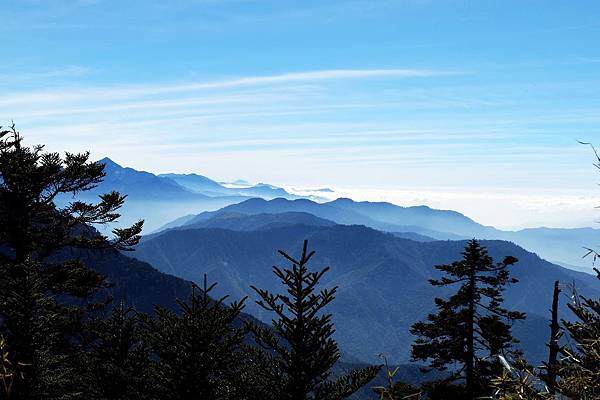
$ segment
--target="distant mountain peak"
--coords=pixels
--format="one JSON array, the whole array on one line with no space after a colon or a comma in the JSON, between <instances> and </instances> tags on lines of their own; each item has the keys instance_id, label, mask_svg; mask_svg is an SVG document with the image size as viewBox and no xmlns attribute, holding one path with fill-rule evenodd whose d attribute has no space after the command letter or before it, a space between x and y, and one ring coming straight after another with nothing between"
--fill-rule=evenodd
<instances>
[{"instance_id":1,"label":"distant mountain peak","mask_svg":"<svg viewBox=\"0 0 600 400\"><path fill-rule=\"evenodd\" d=\"M332 201L332 203L355 203L355 201L349 198L344 197L340 197Z\"/></svg>"},{"instance_id":2,"label":"distant mountain peak","mask_svg":"<svg viewBox=\"0 0 600 400\"><path fill-rule=\"evenodd\" d=\"M234 186L249 187L254 185L250 182L246 180L240 179L238 179L231 182L219 182L220 184L225 185L232 185Z\"/></svg>"},{"instance_id":3,"label":"distant mountain peak","mask_svg":"<svg viewBox=\"0 0 600 400\"><path fill-rule=\"evenodd\" d=\"M107 169L123 168L123 167L108 157L105 157L97 161L97 163L104 164Z\"/></svg>"},{"instance_id":4,"label":"distant mountain peak","mask_svg":"<svg viewBox=\"0 0 600 400\"><path fill-rule=\"evenodd\" d=\"M160 174L157 176L171 179L177 182L183 186L187 186L186 183L189 182L207 184L217 187L222 187L219 183L205 176L195 173L180 174L170 173L166 173L164 174ZM188 188L193 189L193 185Z\"/></svg>"},{"instance_id":5,"label":"distant mountain peak","mask_svg":"<svg viewBox=\"0 0 600 400\"><path fill-rule=\"evenodd\" d=\"M350 198L341 197L329 202L335 204L342 204L346 205L351 204L371 206L388 206L396 208L404 209L409 207L401 206L393 203L381 201L356 201ZM429 206L415 206L414 208L423 207L421 208L429 209Z\"/></svg>"},{"instance_id":6,"label":"distant mountain peak","mask_svg":"<svg viewBox=\"0 0 600 400\"><path fill-rule=\"evenodd\" d=\"M286 198L280 197L278 197L266 202L277 205L278 204L288 204L299 203L301 200L306 201L312 203L312 201L307 199L293 199L291 200Z\"/></svg>"},{"instance_id":7,"label":"distant mountain peak","mask_svg":"<svg viewBox=\"0 0 600 400\"><path fill-rule=\"evenodd\" d=\"M244 201L237 204L264 204L272 202L275 200L280 200L278 199L271 200L269 201L262 198L251 198L249 199ZM285 199L280 199L286 201L288 201Z\"/></svg>"},{"instance_id":8,"label":"distant mountain peak","mask_svg":"<svg viewBox=\"0 0 600 400\"><path fill-rule=\"evenodd\" d=\"M260 182L255 185L251 186L254 188L258 188L265 187L273 189L276 189L276 187L272 185L265 183Z\"/></svg>"}]
</instances>

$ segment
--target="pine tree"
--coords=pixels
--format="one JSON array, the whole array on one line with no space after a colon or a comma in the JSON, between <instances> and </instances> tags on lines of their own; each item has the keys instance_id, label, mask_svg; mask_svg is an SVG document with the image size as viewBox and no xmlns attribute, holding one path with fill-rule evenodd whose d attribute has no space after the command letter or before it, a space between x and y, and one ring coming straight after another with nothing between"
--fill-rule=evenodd
<instances>
[{"instance_id":1,"label":"pine tree","mask_svg":"<svg viewBox=\"0 0 600 400\"><path fill-rule=\"evenodd\" d=\"M567 334L574 346L563 347L562 352L564 357L562 365L559 371L559 390L567 396L583 400L600 398L600 300L596 300L575 294L575 302L567 305L577 319L573 321L563 320L563 325ZM594 268L599 280L600 278L600 270Z\"/></svg>"},{"instance_id":2,"label":"pine tree","mask_svg":"<svg viewBox=\"0 0 600 400\"><path fill-rule=\"evenodd\" d=\"M574 345L563 346L561 350L563 359L558 371L559 380L558 388L561 393L571 398L584 400L600 398L600 301L581 296L574 290L572 303L567 305L574 314L575 320L562 320L566 335ZM600 253L592 248L587 248L587 254L583 257L591 257L593 264L600 260ZM600 153L591 143L583 143L591 146L596 160L595 167L600 171ZM594 268L598 279L600 279L600 269Z\"/></svg>"},{"instance_id":3,"label":"pine tree","mask_svg":"<svg viewBox=\"0 0 600 400\"><path fill-rule=\"evenodd\" d=\"M74 201L61 208L56 205L57 197L77 194L92 189L104 178L103 165L89 161L89 153L77 154L66 153L63 158L57 153L45 152L43 146L26 147L19 132L13 126L0 132L0 332L7 341L12 365L21 365L21 373L16 376L12 389L12 399L67 398L81 391L75 385L71 361L85 311L82 307L75 306L73 299L85 300L105 284L101 276L76 260L64 260L70 248L102 249L111 247L126 250L138 242L142 221L129 228L114 230L114 241L98 234L90 227L95 224L104 224L116 221L125 197L114 192L100 196L100 201L96 204Z\"/></svg>"},{"instance_id":4,"label":"pine tree","mask_svg":"<svg viewBox=\"0 0 600 400\"><path fill-rule=\"evenodd\" d=\"M501 368L495 356L509 351L512 344L517 342L512 336L510 322L525 318L524 313L508 310L502 307L504 287L510 283L517 283L516 279L510 277L508 268L518 261L513 257L507 256L503 262L496 264L477 240L472 239L466 246L462 254L464 258L449 265L437 265L437 269L445 274L440 280L429 280L432 285L440 287L454 287L458 285L456 292L447 299L435 298L437 313L428 315L426 322L415 323L411 328L411 334L418 336L412 348L412 358L416 361L429 361L429 368L450 372L450 378L446 381L464 381L463 392L457 391L460 398L473 399L477 396L488 394L490 379L501 374Z\"/></svg>"},{"instance_id":5,"label":"pine tree","mask_svg":"<svg viewBox=\"0 0 600 400\"><path fill-rule=\"evenodd\" d=\"M90 322L90 335L87 356L91 367L86 379L94 385L87 398L113 400L135 400L150 399L154 394L154 370L147 344L143 341L143 332L139 314L131 307L127 307L121 302L118 306L113 308L109 316L97 318Z\"/></svg>"},{"instance_id":6,"label":"pine tree","mask_svg":"<svg viewBox=\"0 0 600 400\"><path fill-rule=\"evenodd\" d=\"M240 383L242 375L241 369L251 367L239 363L246 329L234 326L244 306L244 299L225 305L226 296L213 301L209 296L216 284L207 287L205 276L204 288L200 291L194 284L188 302L178 301L180 314L156 305L154 318L143 316L146 337L152 354L158 361L156 374L158 387L157 397L166 400L171 399L175 400L208 399L214 400L238 398L243 399Z\"/></svg>"},{"instance_id":7,"label":"pine tree","mask_svg":"<svg viewBox=\"0 0 600 400\"><path fill-rule=\"evenodd\" d=\"M331 314L323 313L323 309L334 299L337 288L317 290L320 280L329 269L328 267L318 272L310 272L307 265L314 253L307 251L307 241L305 241L300 259L297 260L282 251L278 252L293 265L288 268L273 267L273 271L286 289L287 294L276 294L251 286L261 299L256 303L266 310L275 313L272 329L249 324L249 328L254 334L256 342L267 351L278 371L277 379L272 386L276 393L276 398L283 400L330 400L347 398L374 378L381 367L370 367L356 370L336 379L331 379L331 370L340 357L338 346L333 338L334 330Z\"/></svg>"}]
</instances>

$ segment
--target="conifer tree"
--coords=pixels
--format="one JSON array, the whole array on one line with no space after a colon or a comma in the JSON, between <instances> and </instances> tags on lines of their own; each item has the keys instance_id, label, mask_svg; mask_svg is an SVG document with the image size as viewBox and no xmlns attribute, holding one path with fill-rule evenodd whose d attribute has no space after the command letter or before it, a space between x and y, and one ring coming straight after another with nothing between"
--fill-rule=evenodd
<instances>
[{"instance_id":1,"label":"conifer tree","mask_svg":"<svg viewBox=\"0 0 600 400\"><path fill-rule=\"evenodd\" d=\"M600 398L600 299L596 300L582 296L574 291L573 296L573 303L567 305L577 319L573 320L562 320L563 326L573 345L565 346L561 349L563 360L558 372L559 378L558 386L560 392L570 397L583 400ZM600 253L592 248L587 248L588 252L584 257L590 257L595 265L600 259ZM590 145L594 153L596 161L595 166L600 171L600 153L591 143L582 143ZM600 279L600 269L594 268L598 279Z\"/></svg>"},{"instance_id":2,"label":"conifer tree","mask_svg":"<svg viewBox=\"0 0 600 400\"><path fill-rule=\"evenodd\" d=\"M150 353L147 345L144 341L140 317L133 308L127 307L121 302L118 306L113 308L109 316L104 318L96 318L91 323L88 353L90 367L86 378L91 384L88 397L106 400L135 400L150 399L154 394L153 364L150 359Z\"/></svg>"},{"instance_id":3,"label":"conifer tree","mask_svg":"<svg viewBox=\"0 0 600 400\"><path fill-rule=\"evenodd\" d=\"M305 241L300 259L297 260L281 250L279 252L292 266L285 268L273 267L273 271L286 290L287 294L273 294L265 290L251 286L260 298L256 303L266 310L274 313L276 318L272 322L272 329L249 324L257 343L271 354L272 361L278 370L277 380L272 385L278 399L285 400L334 400L347 398L374 378L381 367L369 367L356 370L336 379L331 378L331 370L340 357L338 346L333 338L334 330L331 314L324 313L323 309L334 299L337 288L318 290L319 281L329 269L328 267L316 272L310 272L307 265L314 253L307 250L307 241Z\"/></svg>"},{"instance_id":4,"label":"conifer tree","mask_svg":"<svg viewBox=\"0 0 600 400\"><path fill-rule=\"evenodd\" d=\"M566 333L574 345L563 347L562 352L564 357L562 365L559 371L559 390L567 396L583 400L590 399L596 399L600 397L600 300L596 300L575 294L575 301L568 306L576 318L574 321L562 320ZM600 278L600 270L594 268L599 280Z\"/></svg>"},{"instance_id":5,"label":"conifer tree","mask_svg":"<svg viewBox=\"0 0 600 400\"><path fill-rule=\"evenodd\" d=\"M458 398L472 399L489 393L489 384L492 377L500 375L502 369L495 356L509 351L512 344L517 342L511 334L511 322L525 318L525 314L515 311L510 311L502 307L504 287L510 283L517 283L516 279L510 277L508 268L518 261L514 257L508 256L500 263L495 263L478 241L470 240L462 253L463 259L448 265L439 265L435 267L445 275L439 280L429 280L432 285L440 287L457 287L456 292L447 299L435 298L437 313L428 315L427 321L415 323L411 328L411 334L418 336L412 348L412 358L416 361L429 361L429 368L451 372L447 382L454 381L464 382L464 387L457 393Z\"/></svg>"},{"instance_id":6,"label":"conifer tree","mask_svg":"<svg viewBox=\"0 0 600 400\"><path fill-rule=\"evenodd\" d=\"M236 398L245 399L239 382L243 374L240 369L250 367L239 363L245 332L244 328L234 326L244 306L245 299L226 305L227 296L214 300L208 296L216 284L207 285L205 276L204 288L200 291L194 284L188 302L178 301L180 311L177 313L156 305L154 317L142 316L145 327L145 334L153 356L158 360L156 375L158 388L156 394L158 398L166 400L184 400L201 399L222 400Z\"/></svg>"},{"instance_id":7,"label":"conifer tree","mask_svg":"<svg viewBox=\"0 0 600 400\"><path fill-rule=\"evenodd\" d=\"M104 178L103 165L89 161L89 153L76 154L66 153L63 158L57 153L45 152L43 146L25 147L22 137L13 125L8 129L0 129L0 333L5 337L12 365L21 365L21 373L15 377L12 388L12 399L68 398L81 391L74 386L72 366L73 347L85 310L63 300L72 298L85 300L99 288L104 286L104 279L78 260L64 260L68 250L73 248L94 249L115 248L127 250L138 241L142 225L141 221L130 228L114 229L114 241L98 234L90 227L95 224L104 224L116 221L125 197L115 192L100 196L99 202L95 204L74 200L64 207L57 206L56 201L59 196L73 196L96 187Z\"/></svg>"}]
</instances>

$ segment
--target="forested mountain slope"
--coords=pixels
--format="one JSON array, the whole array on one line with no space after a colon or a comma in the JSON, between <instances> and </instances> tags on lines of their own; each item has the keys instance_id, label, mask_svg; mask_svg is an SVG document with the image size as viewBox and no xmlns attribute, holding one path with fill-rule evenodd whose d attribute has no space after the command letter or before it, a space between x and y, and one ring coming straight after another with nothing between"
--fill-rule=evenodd
<instances>
[{"instance_id":1,"label":"forested mountain slope","mask_svg":"<svg viewBox=\"0 0 600 400\"><path fill-rule=\"evenodd\" d=\"M150 263L160 270L198 282L206 272L211 279L220 283L220 290L238 298L247 295L254 297L249 285L275 290L278 283L271 273L271 266L280 262L275 250L280 249L293 253L297 252L303 240L308 239L312 248L317 251L313 261L315 268L330 265L332 270L324 278L324 285L340 285L338 297L330 306L337 329L337 337L344 351L364 361L374 362L376 352L386 352L394 362L405 362L408 358L412 338L408 332L411 324L425 317L433 308L433 298L446 294L428 284L428 279L438 275L433 265L459 260L464 241L419 242L403 239L362 226L318 226L296 225L271 229L237 232L232 230L207 228L168 231L140 244L134 256ZM600 298L600 289L592 276L576 272L554 265L511 243L500 241L484 241L492 256L498 260L509 254L521 260L513 269L514 275L521 281L506 290L506 306L528 312L528 320L515 328L527 354L534 360L540 360L545 352L544 341L539 340L540 332L546 333L552 286L556 279L566 282L575 282L579 292ZM247 311L268 321L268 317L251 304ZM563 300L562 314L568 316Z\"/></svg>"}]
</instances>

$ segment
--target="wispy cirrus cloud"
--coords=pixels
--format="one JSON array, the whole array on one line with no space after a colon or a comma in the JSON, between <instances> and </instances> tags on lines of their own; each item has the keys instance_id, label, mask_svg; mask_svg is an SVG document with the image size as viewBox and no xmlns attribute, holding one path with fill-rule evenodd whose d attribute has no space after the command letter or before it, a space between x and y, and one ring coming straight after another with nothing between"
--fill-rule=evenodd
<instances>
[{"instance_id":1,"label":"wispy cirrus cloud","mask_svg":"<svg viewBox=\"0 0 600 400\"><path fill-rule=\"evenodd\" d=\"M231 89L256 86L268 86L282 84L364 79L373 78L421 78L452 75L460 72L429 69L335 69L333 70L322 70L242 77L201 82L194 81L188 82L139 85L121 85L94 87L70 88L63 88L52 90L7 94L0 101L0 105L16 104L35 101L44 102L54 102L58 100L75 100L94 97L96 99L107 98L124 98L171 94L218 89ZM67 70L58 70L41 73L36 77L43 78L49 78L69 73L82 73L86 70L74 68ZM15 78L10 76L0 76L0 83Z\"/></svg>"},{"instance_id":2,"label":"wispy cirrus cloud","mask_svg":"<svg viewBox=\"0 0 600 400\"><path fill-rule=\"evenodd\" d=\"M582 162L582 148L571 138L574 130L578 139L593 140L585 135L598 123L596 106L565 105L563 99L575 92L579 96L595 95L600 83L591 81L574 85L543 83L532 89L523 83L473 82L477 74L450 70L397 68L377 69L328 69L183 81L86 85L79 83L42 90L22 90L6 94L0 99L1 122L16 121L29 143L46 143L49 150L92 151L93 158L108 156L135 168L159 172L197 172L222 180L241 178L278 184L379 188L436 188L450 191L462 188L491 186L513 191L553 185L555 181L567 182L563 188L594 186ZM561 160L562 170L557 173L551 160ZM484 208L473 201L473 214ZM490 214L481 213L483 222L491 220ZM506 224L516 224L517 215Z\"/></svg>"},{"instance_id":3,"label":"wispy cirrus cloud","mask_svg":"<svg viewBox=\"0 0 600 400\"><path fill-rule=\"evenodd\" d=\"M0 85L7 84L13 85L16 83L28 83L44 81L51 79L62 78L60 79L69 78L79 78L90 74L94 69L85 66L77 65L69 65L67 66L35 71L23 71L16 73L0 73Z\"/></svg>"},{"instance_id":4,"label":"wispy cirrus cloud","mask_svg":"<svg viewBox=\"0 0 600 400\"><path fill-rule=\"evenodd\" d=\"M256 76L237 79L226 81L202 84L198 84L195 88L235 87L262 84L272 84L286 82L313 81L345 79L375 78L380 77L401 78L428 77L453 74L457 72L444 71L428 69L335 69L333 70L324 70L290 73L267 76Z\"/></svg>"}]
</instances>

